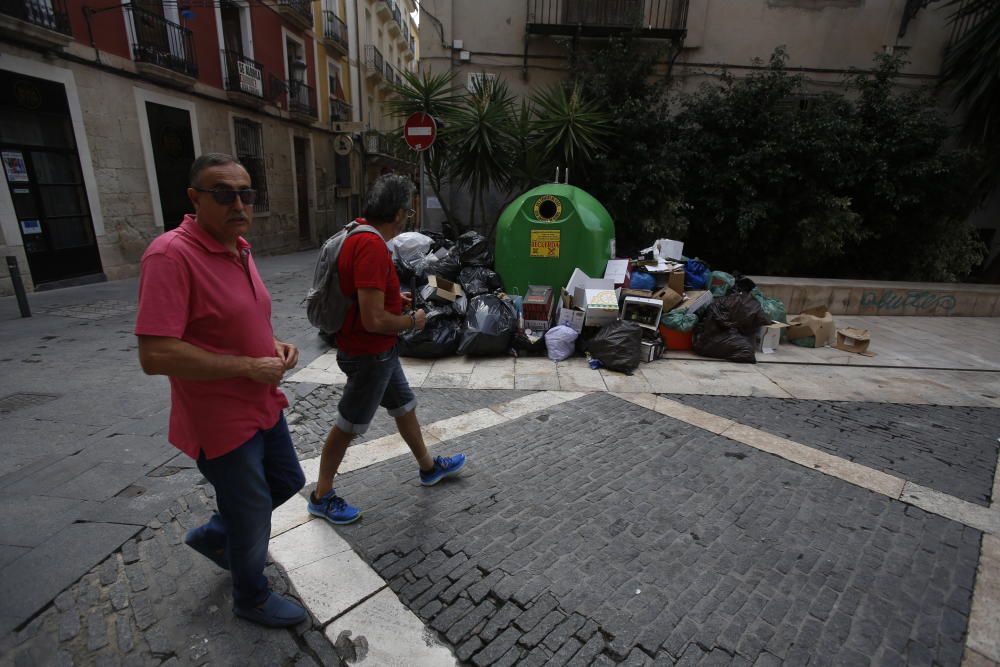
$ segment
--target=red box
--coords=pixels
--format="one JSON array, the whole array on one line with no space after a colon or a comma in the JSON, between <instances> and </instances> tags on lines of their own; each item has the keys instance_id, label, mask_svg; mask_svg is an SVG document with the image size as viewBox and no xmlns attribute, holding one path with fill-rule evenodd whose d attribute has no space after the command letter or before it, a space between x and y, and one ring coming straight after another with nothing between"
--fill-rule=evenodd
<instances>
[{"instance_id":1,"label":"red box","mask_svg":"<svg viewBox=\"0 0 1000 667\"><path fill-rule=\"evenodd\" d=\"M681 332L670 329L661 324L659 327L659 332L667 350L688 350L692 349L692 340L693 332Z\"/></svg>"},{"instance_id":2,"label":"red box","mask_svg":"<svg viewBox=\"0 0 1000 667\"><path fill-rule=\"evenodd\" d=\"M536 323L545 323L545 327L533 326L528 328L546 330L552 318L554 305L554 290L549 286L543 286L529 285L522 302L522 308L523 318L527 326L529 321Z\"/></svg>"}]
</instances>

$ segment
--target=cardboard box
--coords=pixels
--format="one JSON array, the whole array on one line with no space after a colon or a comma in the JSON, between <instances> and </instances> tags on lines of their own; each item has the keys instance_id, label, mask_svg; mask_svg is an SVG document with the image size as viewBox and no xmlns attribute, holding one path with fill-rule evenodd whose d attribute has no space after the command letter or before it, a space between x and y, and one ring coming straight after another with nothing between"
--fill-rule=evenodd
<instances>
[{"instance_id":1,"label":"cardboard box","mask_svg":"<svg viewBox=\"0 0 1000 667\"><path fill-rule=\"evenodd\" d=\"M641 361L648 363L662 357L664 347L662 341L658 340L643 340L641 343L642 354Z\"/></svg>"},{"instance_id":2,"label":"cardboard box","mask_svg":"<svg viewBox=\"0 0 1000 667\"><path fill-rule=\"evenodd\" d=\"M813 347L817 348L826 346L835 342L836 328L833 317L829 312L826 306L818 306L805 310L800 314L789 318L789 327L787 331L788 339L793 341L805 338L814 337Z\"/></svg>"},{"instance_id":3,"label":"cardboard box","mask_svg":"<svg viewBox=\"0 0 1000 667\"><path fill-rule=\"evenodd\" d=\"M608 261L603 277L605 280L612 280L616 286L621 285L625 282L628 275L628 271L630 263L628 259L612 259Z\"/></svg>"},{"instance_id":4,"label":"cardboard box","mask_svg":"<svg viewBox=\"0 0 1000 667\"><path fill-rule=\"evenodd\" d=\"M464 292L460 285L437 276L432 275L428 277L428 286L432 287L433 291L428 293L425 299L442 301L448 303L452 303L460 296L464 296Z\"/></svg>"},{"instance_id":5,"label":"cardboard box","mask_svg":"<svg viewBox=\"0 0 1000 667\"><path fill-rule=\"evenodd\" d=\"M867 350L870 344L870 334L868 330L848 327L846 328L837 330L835 348L842 350L867 356L873 356L875 355Z\"/></svg>"},{"instance_id":6,"label":"cardboard box","mask_svg":"<svg viewBox=\"0 0 1000 667\"><path fill-rule=\"evenodd\" d=\"M679 269L674 269L668 273L667 287L676 293L680 294L684 294L685 271L682 265Z\"/></svg>"},{"instance_id":7,"label":"cardboard box","mask_svg":"<svg viewBox=\"0 0 1000 667\"><path fill-rule=\"evenodd\" d=\"M524 327L535 332L542 332L547 331L551 324L555 308L554 290L549 286L529 285L522 301L522 310Z\"/></svg>"},{"instance_id":8,"label":"cardboard box","mask_svg":"<svg viewBox=\"0 0 1000 667\"><path fill-rule=\"evenodd\" d=\"M705 306L707 306L713 299L711 292L707 291L690 291L685 294L685 299L680 305L675 307L678 310L686 310L695 313Z\"/></svg>"},{"instance_id":9,"label":"cardboard box","mask_svg":"<svg viewBox=\"0 0 1000 667\"><path fill-rule=\"evenodd\" d=\"M584 326L601 326L618 319L619 312L618 305L618 296L614 290L604 289L583 289L582 297L579 301L585 314L584 321Z\"/></svg>"},{"instance_id":10,"label":"cardboard box","mask_svg":"<svg viewBox=\"0 0 1000 667\"><path fill-rule=\"evenodd\" d=\"M620 315L621 320L634 322L647 329L656 331L663 311L663 302L659 299L628 296L624 300Z\"/></svg>"},{"instance_id":11,"label":"cardboard box","mask_svg":"<svg viewBox=\"0 0 1000 667\"><path fill-rule=\"evenodd\" d=\"M560 304L556 319L557 324L567 326L571 328L578 333L582 332L585 318L585 312L579 309L575 309L568 305L564 305Z\"/></svg>"},{"instance_id":12,"label":"cardboard box","mask_svg":"<svg viewBox=\"0 0 1000 667\"><path fill-rule=\"evenodd\" d=\"M623 303L625 298L629 297L652 298L654 297L654 293L649 290L643 290L628 288L619 288L619 297L620 303Z\"/></svg>"},{"instance_id":13,"label":"cardboard box","mask_svg":"<svg viewBox=\"0 0 1000 667\"><path fill-rule=\"evenodd\" d=\"M652 294L652 298L659 299L662 303L662 311L667 312L671 310L681 303L684 298L682 293L679 293L669 287L664 287Z\"/></svg>"},{"instance_id":14,"label":"cardboard box","mask_svg":"<svg viewBox=\"0 0 1000 667\"><path fill-rule=\"evenodd\" d=\"M782 331L790 325L778 322L772 322L771 324L760 328L757 335L757 351L766 354L773 353L779 345Z\"/></svg>"}]
</instances>

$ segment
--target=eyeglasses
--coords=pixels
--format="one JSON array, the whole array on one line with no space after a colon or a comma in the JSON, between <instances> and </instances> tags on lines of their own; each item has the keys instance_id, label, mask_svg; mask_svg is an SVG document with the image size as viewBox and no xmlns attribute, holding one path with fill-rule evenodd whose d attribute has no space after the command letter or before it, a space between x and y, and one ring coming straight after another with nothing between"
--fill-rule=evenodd
<instances>
[{"instance_id":1,"label":"eyeglasses","mask_svg":"<svg viewBox=\"0 0 1000 667\"><path fill-rule=\"evenodd\" d=\"M257 197L257 191L249 188L237 190L227 189L205 189L197 187L192 188L199 192L210 193L214 201L221 205L228 206L234 203L237 195L244 205L253 205Z\"/></svg>"},{"instance_id":2,"label":"eyeglasses","mask_svg":"<svg viewBox=\"0 0 1000 667\"><path fill-rule=\"evenodd\" d=\"M416 213L415 209L409 208L411 209L407 209L406 214L407 219L411 220L415 217Z\"/></svg>"}]
</instances>

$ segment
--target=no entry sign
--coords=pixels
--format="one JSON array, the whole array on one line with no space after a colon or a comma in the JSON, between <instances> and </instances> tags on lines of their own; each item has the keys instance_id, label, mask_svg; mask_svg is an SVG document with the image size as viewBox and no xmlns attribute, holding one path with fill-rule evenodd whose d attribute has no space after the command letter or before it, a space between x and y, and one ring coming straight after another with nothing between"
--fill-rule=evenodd
<instances>
[{"instance_id":1,"label":"no entry sign","mask_svg":"<svg viewBox=\"0 0 1000 667\"><path fill-rule=\"evenodd\" d=\"M421 151L429 149L432 145L436 137L436 123L433 117L422 112L417 112L410 115L404 124L403 135L406 142L414 151Z\"/></svg>"}]
</instances>

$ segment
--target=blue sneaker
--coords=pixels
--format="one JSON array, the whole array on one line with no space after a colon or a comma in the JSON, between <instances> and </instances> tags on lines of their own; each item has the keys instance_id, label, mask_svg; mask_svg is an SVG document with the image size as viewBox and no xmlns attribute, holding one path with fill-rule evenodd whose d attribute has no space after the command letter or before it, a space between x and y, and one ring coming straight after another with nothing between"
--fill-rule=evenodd
<instances>
[{"instance_id":1,"label":"blue sneaker","mask_svg":"<svg viewBox=\"0 0 1000 667\"><path fill-rule=\"evenodd\" d=\"M229 570L229 565L225 550L225 543L220 544L217 536L213 536L209 523L202 526L188 530L184 539L185 544L209 559L222 569Z\"/></svg>"},{"instance_id":2,"label":"blue sneaker","mask_svg":"<svg viewBox=\"0 0 1000 667\"><path fill-rule=\"evenodd\" d=\"M464 466L466 461L466 456L463 454L457 454L450 457L435 457L433 470L428 472L420 471L420 481L422 485L427 486L433 485L445 478L456 475Z\"/></svg>"},{"instance_id":3,"label":"blue sneaker","mask_svg":"<svg viewBox=\"0 0 1000 667\"><path fill-rule=\"evenodd\" d=\"M309 493L308 512L315 516L323 518L333 524L338 525L350 524L360 518L361 512L358 508L351 506L343 499L336 495L333 489L316 502L314 493Z\"/></svg>"},{"instance_id":4,"label":"blue sneaker","mask_svg":"<svg viewBox=\"0 0 1000 667\"><path fill-rule=\"evenodd\" d=\"M267 627L288 627L297 625L308 618L306 610L300 605L275 593L271 592L263 604L256 607L243 607L233 606L234 615Z\"/></svg>"}]
</instances>

